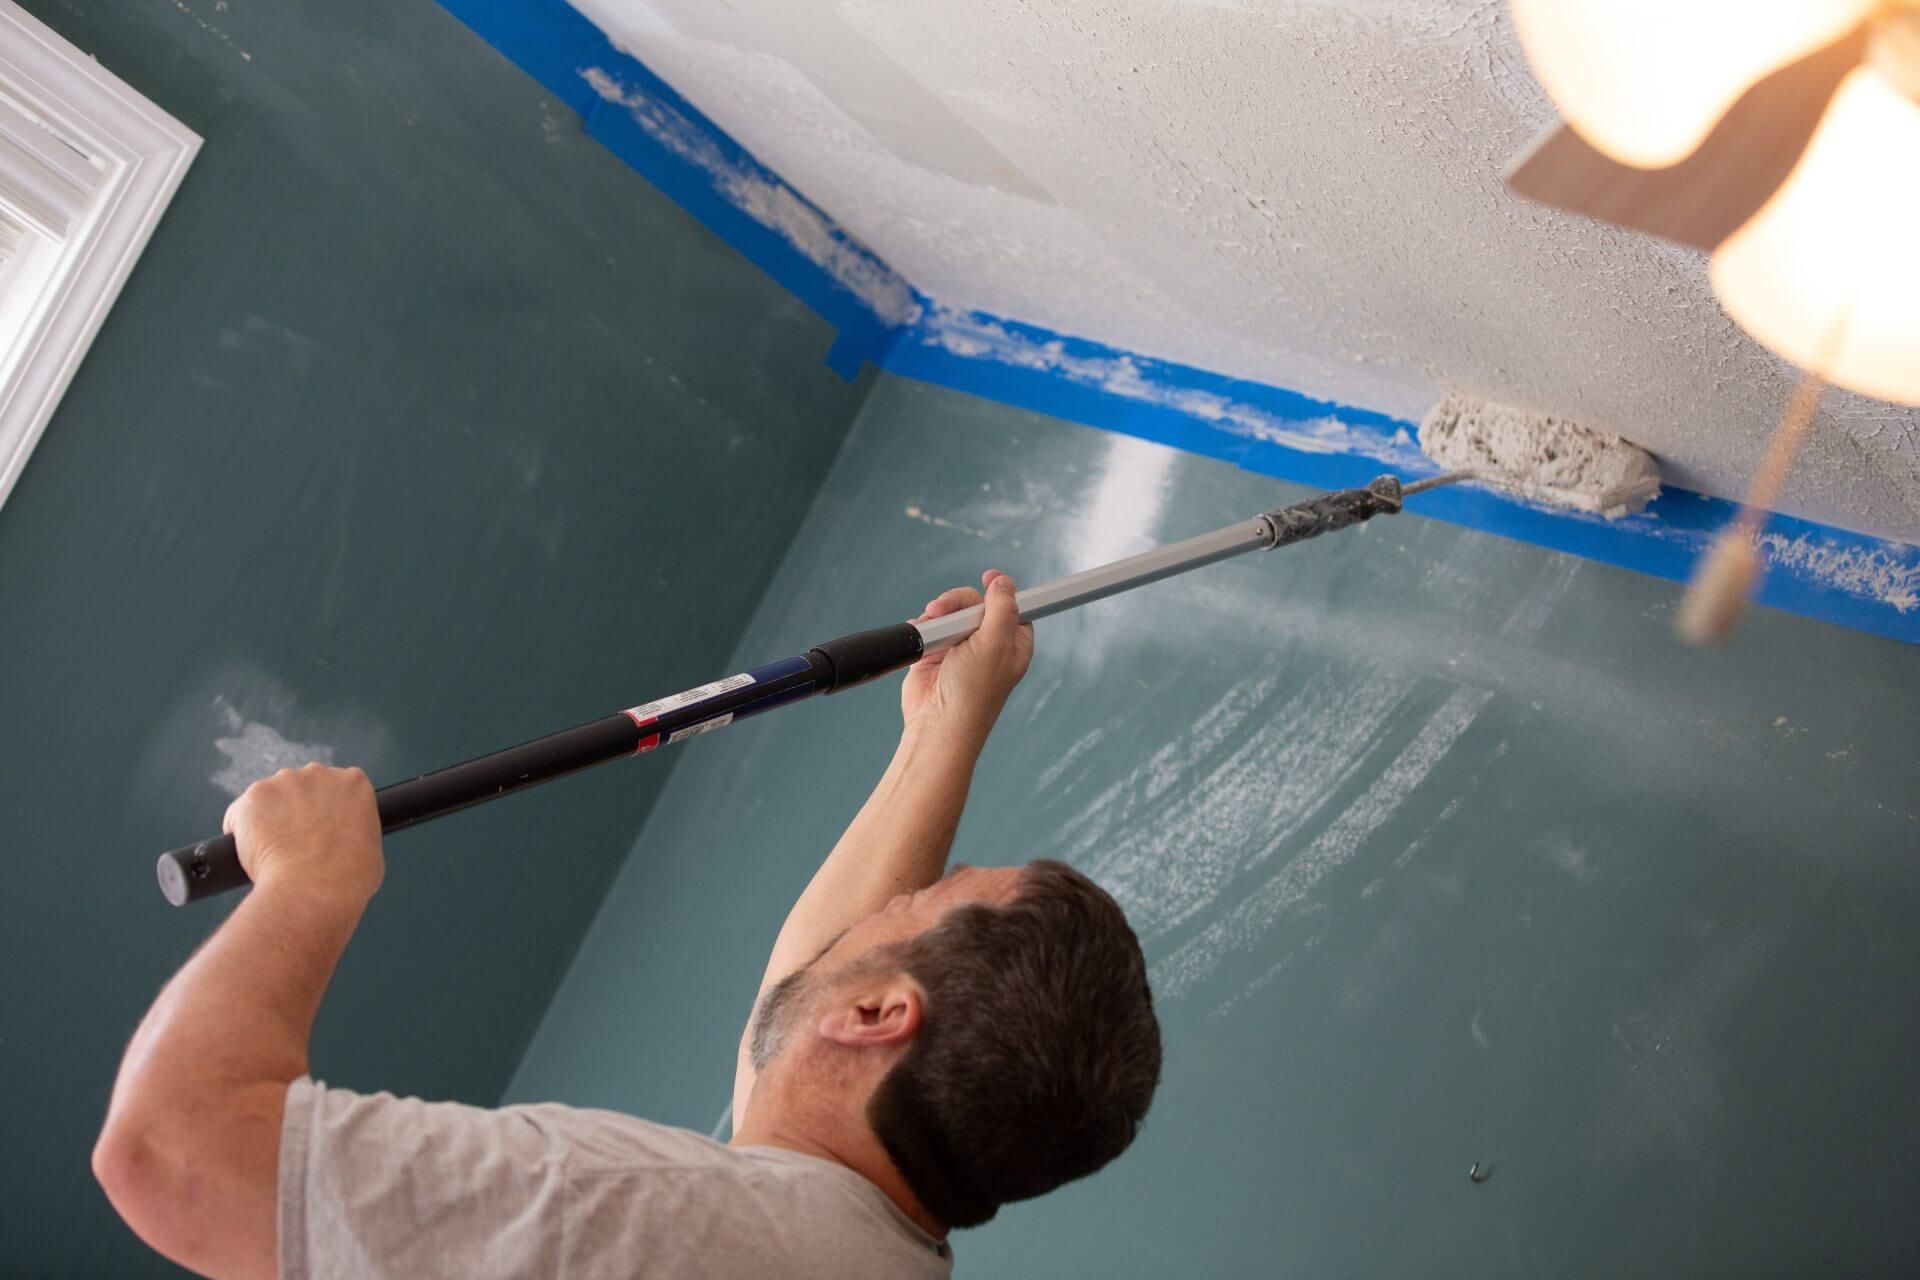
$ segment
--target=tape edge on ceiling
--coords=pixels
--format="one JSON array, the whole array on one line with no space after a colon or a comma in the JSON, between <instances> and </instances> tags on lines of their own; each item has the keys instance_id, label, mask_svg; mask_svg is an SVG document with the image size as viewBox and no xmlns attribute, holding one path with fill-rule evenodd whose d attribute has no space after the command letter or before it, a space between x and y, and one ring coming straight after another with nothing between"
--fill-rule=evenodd
<instances>
[{"instance_id":1,"label":"tape edge on ceiling","mask_svg":"<svg viewBox=\"0 0 1920 1280\"><path fill-rule=\"evenodd\" d=\"M1104 430L1133 435L1293 483L1324 487L1359 486L1386 470L1414 479L1437 470L1414 446L1415 424L1363 409L1320 401L1290 389L1235 379L992 315L944 308L917 288L563 0L440 0L441 6L581 116L585 131L839 331L825 362L850 381L868 362L891 373ZM1544 506L1477 488L1449 488L1422 500L1421 515L1679 583L1738 508L1736 503L1670 486L1643 513L1617 520ZM1762 536L1771 564L1757 598L1762 605L1908 643L1920 643L1920 547L1776 513Z\"/></svg>"}]
</instances>

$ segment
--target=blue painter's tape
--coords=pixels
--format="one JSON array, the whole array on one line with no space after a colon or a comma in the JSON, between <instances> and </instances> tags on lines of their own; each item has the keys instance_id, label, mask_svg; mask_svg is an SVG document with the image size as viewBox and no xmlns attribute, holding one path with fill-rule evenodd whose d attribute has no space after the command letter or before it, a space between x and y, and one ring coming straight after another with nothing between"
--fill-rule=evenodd
<instances>
[{"instance_id":1,"label":"blue painter's tape","mask_svg":"<svg viewBox=\"0 0 1920 1280\"><path fill-rule=\"evenodd\" d=\"M1076 422L1131 434L1304 485L1325 488L1359 487L1385 471L1411 478L1434 474L1437 466L1418 451L1412 423L1149 358L989 316L929 311L913 329L897 338L884 366L890 371ZM1640 514L1617 521L1529 502L1480 487L1448 487L1418 498L1416 513L1675 581L1687 581L1698 557L1738 511L1735 503L1672 488ZM1773 516L1761 536L1771 566L1758 591L1760 603L1911 643L1920 643L1920 547L1862 535L1786 516Z\"/></svg>"},{"instance_id":2,"label":"blue painter's tape","mask_svg":"<svg viewBox=\"0 0 1920 1280\"><path fill-rule=\"evenodd\" d=\"M901 329L885 325L870 314L864 323L858 320L844 323L826 358L826 365L848 382L854 380L866 363L884 364Z\"/></svg>"},{"instance_id":3,"label":"blue painter's tape","mask_svg":"<svg viewBox=\"0 0 1920 1280\"><path fill-rule=\"evenodd\" d=\"M1094 427L1121 432L1301 484L1327 488L1360 486L1386 470L1413 478L1435 470L1414 444L1412 423L1113 348L1002 318L942 310L634 58L618 50L566 0L441 0L441 4L582 116L589 133L840 331L825 360L836 373L851 380L869 362L895 373ZM1680 582L1736 509L1726 501L1672 488L1640 515L1613 522L1509 498L1484 489L1457 486L1420 497L1420 514ZM1762 536L1772 565L1758 596L1765 605L1920 644L1920 548L1777 515Z\"/></svg>"},{"instance_id":4,"label":"blue painter's tape","mask_svg":"<svg viewBox=\"0 0 1920 1280\"><path fill-rule=\"evenodd\" d=\"M564 0L441 0L442 6L545 87L569 107L584 116L598 98L579 70L614 60L633 61L615 49L598 28Z\"/></svg>"}]
</instances>

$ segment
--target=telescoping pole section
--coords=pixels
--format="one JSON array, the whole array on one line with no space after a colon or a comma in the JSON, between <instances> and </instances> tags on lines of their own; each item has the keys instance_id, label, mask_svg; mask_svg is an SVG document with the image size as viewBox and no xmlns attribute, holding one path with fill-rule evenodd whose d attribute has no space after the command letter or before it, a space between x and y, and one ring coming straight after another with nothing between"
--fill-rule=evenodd
<instances>
[{"instance_id":1,"label":"telescoping pole section","mask_svg":"<svg viewBox=\"0 0 1920 1280\"><path fill-rule=\"evenodd\" d=\"M837 692L905 667L923 655L955 645L978 628L983 610L977 606L923 622L904 622L840 637L801 654L650 702L560 732L380 789L375 796L384 832L391 832L624 756L643 754L817 694ZM1367 487L1329 493L1205 534L1019 592L1015 598L1023 622L1034 620L1252 550L1284 546L1382 514L1398 513L1405 494L1434 486L1430 481L1404 490L1396 478L1383 476ZM157 869L162 893L176 907L248 884L232 835L222 835L161 855Z\"/></svg>"}]
</instances>

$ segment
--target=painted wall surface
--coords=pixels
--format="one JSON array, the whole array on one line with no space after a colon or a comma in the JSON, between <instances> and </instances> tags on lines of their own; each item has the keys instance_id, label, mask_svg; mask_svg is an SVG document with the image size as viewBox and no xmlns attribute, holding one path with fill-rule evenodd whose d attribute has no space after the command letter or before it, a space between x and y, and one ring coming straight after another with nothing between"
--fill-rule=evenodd
<instances>
[{"instance_id":1,"label":"painted wall surface","mask_svg":"<svg viewBox=\"0 0 1920 1280\"><path fill-rule=\"evenodd\" d=\"M205 137L206 146L0 515L0 808L10 881L0 905L0 1135L0 1273L35 1277L171 1274L113 1219L87 1165L121 1048L159 985L223 916L222 905L169 909L152 881L155 855L217 829L225 804L256 772L318 755L393 781L699 681L733 646L864 392L822 368L830 329L590 139L530 81L429 0L352 0L289 6L136 0L29 0L35 14ZM319 1019L315 1069L338 1084L495 1102L575 943L672 763L664 758L594 774L392 838L387 878Z\"/></svg>"},{"instance_id":2,"label":"painted wall surface","mask_svg":"<svg viewBox=\"0 0 1920 1280\"><path fill-rule=\"evenodd\" d=\"M1311 396L1414 420L1447 389L1617 432L1658 453L1670 484L1737 499L1793 387L1793 372L1742 333L1713 302L1703 255L1529 204L1500 186L1505 165L1553 115L1521 56L1504 4L1478 0L931 0L911 6L872 0L573 0L581 11L943 308L982 312ZM1838 394L1828 399L1779 509L1878 536L1920 541L1920 411Z\"/></svg>"},{"instance_id":3,"label":"painted wall surface","mask_svg":"<svg viewBox=\"0 0 1920 1280\"><path fill-rule=\"evenodd\" d=\"M1920 1263L1916 1020L1920 894L1920 695L1909 647L1762 609L1724 653L1689 652L1670 638L1674 586L1409 515L1160 584L1041 624L1036 663L983 762L956 854L977 864L1066 855L1120 895L1146 942L1167 1037L1166 1081L1138 1148L1104 1174L957 1240L962 1273L997 1276L1911 1274ZM890 686L814 702L690 742L519 1067L507 1096L623 1108L704 1131L724 1117L738 1033L777 924L884 764L898 720ZM1304 491L1160 447L883 376L732 660L732 670L894 616L992 563L1031 582L1246 516Z\"/></svg>"}]
</instances>

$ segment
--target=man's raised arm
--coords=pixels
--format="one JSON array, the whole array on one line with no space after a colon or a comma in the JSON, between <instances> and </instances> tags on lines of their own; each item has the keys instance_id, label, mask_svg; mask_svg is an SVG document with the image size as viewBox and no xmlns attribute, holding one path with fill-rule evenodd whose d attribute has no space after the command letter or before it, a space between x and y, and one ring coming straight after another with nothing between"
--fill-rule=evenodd
<instances>
[{"instance_id":1,"label":"man's raised arm","mask_svg":"<svg viewBox=\"0 0 1920 1280\"><path fill-rule=\"evenodd\" d=\"M149 1246L182 1265L219 1280L269 1278L277 1273L276 1201L281 1127L289 1083L306 1073L311 1025L335 965L383 874L380 826L371 786L361 771L308 765L257 783L228 809L226 824L254 886L212 938L163 990L127 1048L93 1160L94 1171L117 1211Z\"/></svg>"},{"instance_id":2,"label":"man's raised arm","mask_svg":"<svg viewBox=\"0 0 1920 1280\"><path fill-rule=\"evenodd\" d=\"M902 689L903 732L898 749L875 790L798 899L778 935L760 987L761 993L813 959L849 926L885 907L894 897L923 889L941 878L979 754L1010 692L1026 672L1032 656L1032 627L1018 623L1014 581L993 569L983 574L985 612L980 629L957 646L924 658L907 673ZM738 1130L754 1085L750 1023L740 1043L732 1113ZM954 588L929 603L921 618L942 616L982 602L982 593L971 588Z\"/></svg>"}]
</instances>

